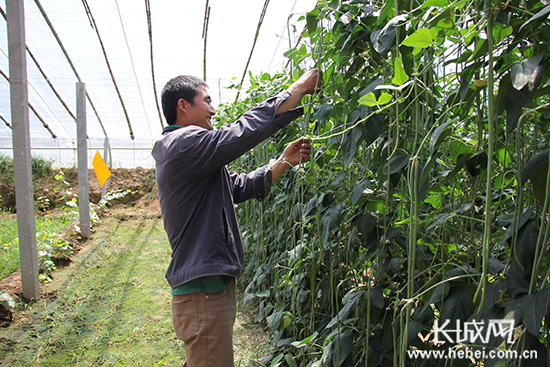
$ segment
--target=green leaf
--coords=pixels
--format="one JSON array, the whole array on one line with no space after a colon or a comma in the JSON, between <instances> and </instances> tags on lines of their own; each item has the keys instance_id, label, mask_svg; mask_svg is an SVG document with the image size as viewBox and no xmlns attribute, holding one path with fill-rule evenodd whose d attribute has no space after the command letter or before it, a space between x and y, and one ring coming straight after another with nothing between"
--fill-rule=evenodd
<instances>
[{"instance_id":1,"label":"green leaf","mask_svg":"<svg viewBox=\"0 0 550 367\"><path fill-rule=\"evenodd\" d=\"M548 301L548 289L543 289L535 294L525 295L523 305L525 311L523 315L523 323L529 332L533 335L538 335L540 330L542 326L542 322L547 311Z\"/></svg>"},{"instance_id":2,"label":"green leaf","mask_svg":"<svg viewBox=\"0 0 550 367\"><path fill-rule=\"evenodd\" d=\"M281 353L271 362L270 367L278 367L282 364L282 360L284 357L284 355L285 354Z\"/></svg>"},{"instance_id":3,"label":"green leaf","mask_svg":"<svg viewBox=\"0 0 550 367\"><path fill-rule=\"evenodd\" d=\"M383 309L385 304L385 300L383 290L380 286L379 286L372 288L371 286L370 291L370 304L380 309Z\"/></svg>"},{"instance_id":4,"label":"green leaf","mask_svg":"<svg viewBox=\"0 0 550 367\"><path fill-rule=\"evenodd\" d=\"M361 97L358 101L361 104L366 105L370 107L377 106L377 100L375 95L373 94L375 93L370 92Z\"/></svg>"},{"instance_id":5,"label":"green leaf","mask_svg":"<svg viewBox=\"0 0 550 367\"><path fill-rule=\"evenodd\" d=\"M423 331L424 327L422 323L417 321L411 320L408 325L407 340L411 343L417 340L418 338L418 334Z\"/></svg>"},{"instance_id":6,"label":"green leaf","mask_svg":"<svg viewBox=\"0 0 550 367\"><path fill-rule=\"evenodd\" d=\"M493 31L492 31L494 43L496 44L498 43L505 38L513 33L513 27L511 26L506 26L500 23L495 23L493 27Z\"/></svg>"},{"instance_id":7,"label":"green leaf","mask_svg":"<svg viewBox=\"0 0 550 367\"><path fill-rule=\"evenodd\" d=\"M384 127L386 126L386 119L384 114L375 114L369 118L363 126L363 134L364 140L367 145L371 145L384 131Z\"/></svg>"},{"instance_id":8,"label":"green leaf","mask_svg":"<svg viewBox=\"0 0 550 367\"><path fill-rule=\"evenodd\" d=\"M522 24L523 25L519 28L519 32L520 31L526 26L532 22L536 21L540 19L545 19L550 12L550 5L548 5L545 7L526 22Z\"/></svg>"},{"instance_id":9,"label":"green leaf","mask_svg":"<svg viewBox=\"0 0 550 367\"><path fill-rule=\"evenodd\" d=\"M525 225L518 231L517 241L514 250L513 248L514 253L512 257L512 264L506 276L508 285L508 290L512 295L526 293L528 290L530 278L533 271L537 272L537 270L533 270L537 239L539 235L539 231L536 227L535 221L533 219L529 219Z\"/></svg>"},{"instance_id":10,"label":"green leaf","mask_svg":"<svg viewBox=\"0 0 550 367\"><path fill-rule=\"evenodd\" d=\"M433 6L438 7L445 7L449 5L449 1L447 0L428 0L424 2L420 8L421 9Z\"/></svg>"},{"instance_id":11,"label":"green leaf","mask_svg":"<svg viewBox=\"0 0 550 367\"><path fill-rule=\"evenodd\" d=\"M527 178L531 181L534 194L537 199L541 202L545 202L546 192L546 184L548 168L549 150L545 149L534 156L528 161L521 173L521 180L522 184L526 184Z\"/></svg>"},{"instance_id":12,"label":"green leaf","mask_svg":"<svg viewBox=\"0 0 550 367\"><path fill-rule=\"evenodd\" d=\"M471 176L475 177L481 174L481 172L487 168L488 160L487 153L484 151L477 152L466 161L466 167Z\"/></svg>"},{"instance_id":13,"label":"green leaf","mask_svg":"<svg viewBox=\"0 0 550 367\"><path fill-rule=\"evenodd\" d=\"M406 38L402 43L403 45L411 47L425 48L430 46L433 41L432 35L430 30L426 28L421 28Z\"/></svg>"},{"instance_id":14,"label":"green leaf","mask_svg":"<svg viewBox=\"0 0 550 367\"><path fill-rule=\"evenodd\" d=\"M313 334L300 341L295 341L291 343L291 345L297 348L301 348L301 347L305 346L311 342L318 336L318 332L316 330Z\"/></svg>"},{"instance_id":15,"label":"green leaf","mask_svg":"<svg viewBox=\"0 0 550 367\"><path fill-rule=\"evenodd\" d=\"M461 0L463 1L459 1L452 4L451 5L452 8L461 8L465 6L468 1L469 0Z\"/></svg>"},{"instance_id":16,"label":"green leaf","mask_svg":"<svg viewBox=\"0 0 550 367\"><path fill-rule=\"evenodd\" d=\"M432 195L428 197L424 200L425 202L430 204L436 209L440 209L442 206L441 194L436 194L438 195Z\"/></svg>"},{"instance_id":17,"label":"green leaf","mask_svg":"<svg viewBox=\"0 0 550 367\"><path fill-rule=\"evenodd\" d=\"M337 203L333 205L326 211L321 220L321 228L323 228L323 240L325 241L328 236L329 232L336 227L339 223L341 219L342 213L342 209L343 203Z\"/></svg>"},{"instance_id":18,"label":"green leaf","mask_svg":"<svg viewBox=\"0 0 550 367\"><path fill-rule=\"evenodd\" d=\"M450 291L450 285L447 281L443 283L439 284L435 289L427 303L428 305L431 304L441 304L445 298L446 298Z\"/></svg>"},{"instance_id":19,"label":"green leaf","mask_svg":"<svg viewBox=\"0 0 550 367\"><path fill-rule=\"evenodd\" d=\"M409 163L410 157L407 153L396 153L386 164L383 168L384 175L385 174L393 174L399 171L405 167Z\"/></svg>"},{"instance_id":20,"label":"green leaf","mask_svg":"<svg viewBox=\"0 0 550 367\"><path fill-rule=\"evenodd\" d=\"M541 53L535 56L524 60L520 63L512 66L510 76L511 74L511 78L512 86L518 91L528 84L530 84L530 90L534 89L531 85L534 85L534 76L536 76L535 71L537 67L545 54Z\"/></svg>"},{"instance_id":21,"label":"green leaf","mask_svg":"<svg viewBox=\"0 0 550 367\"><path fill-rule=\"evenodd\" d=\"M506 283L504 279L498 279L494 281L487 284L486 288L486 292L485 307L489 308L493 307L496 302L501 298L502 294L506 289Z\"/></svg>"},{"instance_id":22,"label":"green leaf","mask_svg":"<svg viewBox=\"0 0 550 367\"><path fill-rule=\"evenodd\" d=\"M457 162L458 156L463 153L468 154L473 154L473 153L472 149L462 142L457 140L454 140L449 143L449 154L450 154L453 161L453 162Z\"/></svg>"},{"instance_id":23,"label":"green leaf","mask_svg":"<svg viewBox=\"0 0 550 367\"><path fill-rule=\"evenodd\" d=\"M481 58L485 57L488 51L488 43L486 39L482 38L477 38L475 43L475 47L473 52L469 59L472 60L478 60Z\"/></svg>"},{"instance_id":24,"label":"green leaf","mask_svg":"<svg viewBox=\"0 0 550 367\"><path fill-rule=\"evenodd\" d=\"M293 356L290 353L286 353L284 358L287 363L289 367L296 367L297 365L295 360Z\"/></svg>"},{"instance_id":25,"label":"green leaf","mask_svg":"<svg viewBox=\"0 0 550 367\"><path fill-rule=\"evenodd\" d=\"M500 164L506 167L510 165L512 162L512 155L514 150L514 146L510 144L506 147L502 146L497 149L497 153L499 161Z\"/></svg>"},{"instance_id":26,"label":"green leaf","mask_svg":"<svg viewBox=\"0 0 550 367\"><path fill-rule=\"evenodd\" d=\"M342 149L344 152L344 159L345 165L348 165L351 160L354 156L357 151L359 143L363 137L362 132L362 128L356 127L348 131L344 136L344 140L342 144Z\"/></svg>"},{"instance_id":27,"label":"green leaf","mask_svg":"<svg viewBox=\"0 0 550 367\"><path fill-rule=\"evenodd\" d=\"M464 43L465 45L469 45L475 38L477 38L479 31L477 31L473 25L472 25L467 28L462 28L460 29L460 33L464 38Z\"/></svg>"},{"instance_id":28,"label":"green leaf","mask_svg":"<svg viewBox=\"0 0 550 367\"><path fill-rule=\"evenodd\" d=\"M371 34L370 39L374 49L380 54L385 54L389 50L393 43L395 39L396 32L395 25L406 20L409 15L401 14L391 19L382 29L373 31Z\"/></svg>"},{"instance_id":29,"label":"green leaf","mask_svg":"<svg viewBox=\"0 0 550 367\"><path fill-rule=\"evenodd\" d=\"M469 287L465 286L456 286L450 289L449 295L444 299L441 309L441 320L451 320L451 324L454 324L456 320L460 320L464 321L467 320L470 314L473 303L473 294Z\"/></svg>"},{"instance_id":30,"label":"green leaf","mask_svg":"<svg viewBox=\"0 0 550 367\"><path fill-rule=\"evenodd\" d=\"M283 330L287 328L292 322L294 318L292 314L288 311L284 311L283 314L281 321L280 330Z\"/></svg>"},{"instance_id":31,"label":"green leaf","mask_svg":"<svg viewBox=\"0 0 550 367\"><path fill-rule=\"evenodd\" d=\"M267 323L272 332L274 332L278 330L280 323L281 325L281 321L283 314L283 310L278 310L267 317Z\"/></svg>"},{"instance_id":32,"label":"green leaf","mask_svg":"<svg viewBox=\"0 0 550 367\"><path fill-rule=\"evenodd\" d=\"M331 342L332 346L333 364L332 362L333 367L337 367L342 366L344 362L351 352L353 347L353 331L348 329L342 333L338 333ZM338 357L338 359L335 358Z\"/></svg>"},{"instance_id":33,"label":"green leaf","mask_svg":"<svg viewBox=\"0 0 550 367\"><path fill-rule=\"evenodd\" d=\"M378 222L378 218L374 214L370 212L366 212L365 214L361 215L354 220L360 233L362 237L367 238L376 227Z\"/></svg>"},{"instance_id":34,"label":"green leaf","mask_svg":"<svg viewBox=\"0 0 550 367\"><path fill-rule=\"evenodd\" d=\"M395 59L394 64L394 76L391 82L395 85L400 86L404 84L408 79L409 77L406 72L403 65L402 57L400 56Z\"/></svg>"},{"instance_id":35,"label":"green leaf","mask_svg":"<svg viewBox=\"0 0 550 367\"><path fill-rule=\"evenodd\" d=\"M370 181L368 180L364 180L356 184L352 191L351 200L352 205L355 205L362 195L366 188L367 189L370 185Z\"/></svg>"},{"instance_id":36,"label":"green leaf","mask_svg":"<svg viewBox=\"0 0 550 367\"><path fill-rule=\"evenodd\" d=\"M388 103L392 100L393 96L390 94L383 92L382 92L378 100L378 104L381 105L387 104Z\"/></svg>"},{"instance_id":37,"label":"green leaf","mask_svg":"<svg viewBox=\"0 0 550 367\"><path fill-rule=\"evenodd\" d=\"M321 121L326 119L330 114L332 110L332 105L326 104L323 105L315 106L314 111L314 115L317 120Z\"/></svg>"},{"instance_id":38,"label":"green leaf","mask_svg":"<svg viewBox=\"0 0 550 367\"><path fill-rule=\"evenodd\" d=\"M318 13L319 11L320 10L316 9L311 12L307 13L306 18L307 28L310 35L314 33L316 31L318 23Z\"/></svg>"},{"instance_id":39,"label":"green leaf","mask_svg":"<svg viewBox=\"0 0 550 367\"><path fill-rule=\"evenodd\" d=\"M437 148L445 139L447 137L452 133L452 129L449 129L449 125L450 126L458 119L452 119L454 120L450 120L443 124L437 127L434 132L430 139L430 145L432 150Z\"/></svg>"},{"instance_id":40,"label":"green leaf","mask_svg":"<svg viewBox=\"0 0 550 367\"><path fill-rule=\"evenodd\" d=\"M446 29L452 29L456 30L455 23L454 14L450 14L449 17L442 19L439 20L435 28L435 33L432 30L432 36L437 33L438 32L437 28Z\"/></svg>"},{"instance_id":41,"label":"green leaf","mask_svg":"<svg viewBox=\"0 0 550 367\"><path fill-rule=\"evenodd\" d=\"M360 302L361 296L366 292L360 291L356 289L352 289L345 295L343 301L345 306L339 311L338 315L334 317L326 327L328 330L334 326L339 323L343 323L347 319L350 312L356 309Z\"/></svg>"},{"instance_id":42,"label":"green leaf","mask_svg":"<svg viewBox=\"0 0 550 367\"><path fill-rule=\"evenodd\" d=\"M340 0L332 0L329 5L330 8L334 10L336 10L340 7L341 3Z\"/></svg>"}]
</instances>

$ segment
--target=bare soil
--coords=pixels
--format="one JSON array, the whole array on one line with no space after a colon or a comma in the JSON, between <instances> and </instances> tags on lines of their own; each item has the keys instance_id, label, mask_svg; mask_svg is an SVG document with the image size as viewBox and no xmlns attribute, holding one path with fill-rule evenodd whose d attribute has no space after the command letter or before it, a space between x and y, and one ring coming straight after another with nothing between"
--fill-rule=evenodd
<instances>
[{"instance_id":1,"label":"bare soil","mask_svg":"<svg viewBox=\"0 0 550 367\"><path fill-rule=\"evenodd\" d=\"M52 171L50 176L36 179L33 184L34 196L34 200L38 209L45 211L54 209L62 204L62 199L69 200L74 196L78 194L78 173L76 168L65 168ZM155 182L154 169L147 169L139 167L133 169L129 169L119 168L111 170L112 174L106 182L106 191L125 190L130 190L131 194L117 202L117 200L112 204L130 204L147 195L147 198L156 197L156 187ZM14 182L7 180L0 181L0 206L5 210L15 212L15 191ZM90 202L97 204L101 199L101 189L93 169L89 169L89 194ZM153 204L157 200L150 200Z\"/></svg>"}]
</instances>

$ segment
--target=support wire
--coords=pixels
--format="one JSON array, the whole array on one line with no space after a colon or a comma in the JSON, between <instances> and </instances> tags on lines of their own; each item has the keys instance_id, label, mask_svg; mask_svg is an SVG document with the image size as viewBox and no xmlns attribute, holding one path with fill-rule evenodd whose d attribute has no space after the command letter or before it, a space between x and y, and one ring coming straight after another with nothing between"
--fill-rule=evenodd
<instances>
[{"instance_id":1,"label":"support wire","mask_svg":"<svg viewBox=\"0 0 550 367\"><path fill-rule=\"evenodd\" d=\"M11 122L9 122L1 115L0 114L0 119L5 123L8 128L13 129L10 123Z\"/></svg>"},{"instance_id":2,"label":"support wire","mask_svg":"<svg viewBox=\"0 0 550 367\"><path fill-rule=\"evenodd\" d=\"M103 42L100 35L97 25L86 0L82 0L85 10L88 16L91 23L92 23L92 27L95 31L103 53L106 64L114 86L118 96L124 113L126 118L130 134L130 138L134 141L134 136L132 128L128 114L125 106L119 89L109 62Z\"/></svg>"},{"instance_id":3,"label":"support wire","mask_svg":"<svg viewBox=\"0 0 550 367\"><path fill-rule=\"evenodd\" d=\"M38 8L49 27L57 42L66 58L74 73L78 81L82 83L82 81L76 69L65 48L62 43L49 18L38 0L34 0ZM108 137L106 131L97 111L87 91L86 92L86 96L93 110L105 136Z\"/></svg>"},{"instance_id":4,"label":"support wire","mask_svg":"<svg viewBox=\"0 0 550 367\"><path fill-rule=\"evenodd\" d=\"M154 96L159 118L159 121L162 129L164 127L162 117L158 100L158 96L156 88L155 74L154 70L153 51L152 28L150 4L149 0L145 0L146 13L147 17L150 48L151 71Z\"/></svg>"},{"instance_id":5,"label":"support wire","mask_svg":"<svg viewBox=\"0 0 550 367\"><path fill-rule=\"evenodd\" d=\"M26 44L26 50L29 55L35 64L45 80L48 84L60 102L69 114L75 121L76 123L76 117L69 108L63 99L57 91L51 82L38 62L36 58L30 50L28 46ZM7 16L5 12L1 7L0 9L0 13L4 18L7 23Z\"/></svg>"},{"instance_id":6,"label":"support wire","mask_svg":"<svg viewBox=\"0 0 550 367\"><path fill-rule=\"evenodd\" d=\"M210 17L210 13L209 0L206 1L205 14L204 18L203 27L202 38L204 39L203 56L203 78L206 82L207 77L206 70L206 63L207 47L206 49L207 43L207 38L208 26Z\"/></svg>"},{"instance_id":7,"label":"support wire","mask_svg":"<svg viewBox=\"0 0 550 367\"><path fill-rule=\"evenodd\" d=\"M252 57L254 50L259 34L261 26L263 22L268 5L270 0L265 0L265 1L258 23L257 28L254 39L251 51L249 55L248 60L246 64L240 84L242 90L242 86ZM237 101L238 100L240 92L239 88L235 101Z\"/></svg>"},{"instance_id":8,"label":"support wire","mask_svg":"<svg viewBox=\"0 0 550 367\"><path fill-rule=\"evenodd\" d=\"M53 132L49 126L45 121L38 113L31 103L29 101L28 106L36 116L41 122L43 124L44 128L46 128L51 135L53 139L56 139L57 137L55 133ZM1 70L0 71L0 75L2 75L8 82L9 83L10 81L8 76Z\"/></svg>"},{"instance_id":9,"label":"support wire","mask_svg":"<svg viewBox=\"0 0 550 367\"><path fill-rule=\"evenodd\" d=\"M138 91L141 101L143 109L144 114L151 139L153 139L150 124L145 105L141 88L135 67L134 62L132 55L127 37L124 26L123 21L120 10L117 0L115 2L121 25L124 37L130 58L132 68L138 89Z\"/></svg>"},{"instance_id":10,"label":"support wire","mask_svg":"<svg viewBox=\"0 0 550 367\"><path fill-rule=\"evenodd\" d=\"M48 103L42 96L41 94L34 86L30 81L27 81L28 86L32 88L38 97L42 101L44 105L51 113L59 123L60 126L66 131L68 136L72 139L70 132L68 131L64 125L59 119ZM5 56L8 61L9 57L4 50L0 49L0 53L1 53Z\"/></svg>"}]
</instances>

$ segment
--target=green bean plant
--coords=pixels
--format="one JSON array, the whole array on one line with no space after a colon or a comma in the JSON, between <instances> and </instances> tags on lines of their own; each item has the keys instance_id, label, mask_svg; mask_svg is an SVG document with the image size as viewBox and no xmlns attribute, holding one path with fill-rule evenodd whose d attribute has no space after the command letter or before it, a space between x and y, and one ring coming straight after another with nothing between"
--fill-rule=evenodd
<instances>
[{"instance_id":1,"label":"green bean plant","mask_svg":"<svg viewBox=\"0 0 550 367\"><path fill-rule=\"evenodd\" d=\"M251 76L251 87L246 98L224 107L218 118L222 121L233 118L295 80L303 71L317 66L323 73L324 90L304 101L305 116L235 162L233 169L250 170L276 157L290 140L306 136L312 141L314 150L310 162L292 168L279 179L267 201L240 204L237 209L247 258L240 285L247 301L258 306L257 321L264 321L272 334L273 352L262 361L269 366L550 366L549 348L550 212L549 158L550 84L550 34L548 1L412 0L319 1L316 7L301 18L307 24L296 45L288 51L289 69L282 74ZM436 341L433 327L449 321L450 325L508 319L514 322L513 344L497 333L481 345L462 340ZM411 358L411 350L448 351L467 347L493 351L536 351L537 359L479 357L434 359Z\"/></svg>"}]
</instances>

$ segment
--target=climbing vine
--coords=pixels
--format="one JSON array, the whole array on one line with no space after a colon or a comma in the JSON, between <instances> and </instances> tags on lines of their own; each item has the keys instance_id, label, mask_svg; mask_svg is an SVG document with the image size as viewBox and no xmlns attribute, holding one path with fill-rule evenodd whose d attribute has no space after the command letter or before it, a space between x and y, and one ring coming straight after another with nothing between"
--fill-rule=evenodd
<instances>
[{"instance_id":1,"label":"climbing vine","mask_svg":"<svg viewBox=\"0 0 550 367\"><path fill-rule=\"evenodd\" d=\"M305 101L306 115L234 163L234 169L251 170L277 156L289 141L307 135L315 148L310 162L291 169L276 183L268 200L242 204L237 208L247 259L240 285L247 301L258 305L258 321L265 321L272 334L274 349L263 361L270 366L439 366L443 365L540 366L548 362L549 338L550 222L549 148L550 95L549 24L550 4L546 1L474 1L463 0L393 1L322 1L302 18L308 23L299 43L286 53L292 69L282 74L253 76L247 98L224 108L219 121L231 119L289 84L305 69L320 67L325 81L323 91ZM410 358L410 350L446 350L477 346L461 341L436 342L433 332L434 324L494 320L513 319L515 329L513 345L497 334L482 347L490 350L537 351L538 359L482 358L445 360Z\"/></svg>"}]
</instances>

